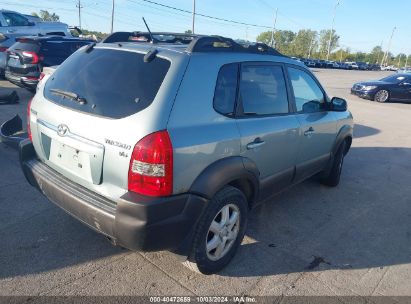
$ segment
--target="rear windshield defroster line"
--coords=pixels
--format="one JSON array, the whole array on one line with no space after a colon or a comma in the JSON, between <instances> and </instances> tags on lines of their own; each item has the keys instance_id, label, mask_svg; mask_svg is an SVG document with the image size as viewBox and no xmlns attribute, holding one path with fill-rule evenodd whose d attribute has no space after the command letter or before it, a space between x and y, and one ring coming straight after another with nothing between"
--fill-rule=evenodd
<instances>
[{"instance_id":1,"label":"rear windshield defroster line","mask_svg":"<svg viewBox=\"0 0 411 304\"><path fill-rule=\"evenodd\" d=\"M87 53L82 50L75 53L64 62L46 83L44 92L44 96L49 100L57 104L83 112L114 119L123 118L134 114L148 107L153 102L170 67L170 61L157 57L150 62L144 62L144 54L106 49L95 49L91 52ZM86 104L76 103L60 94L53 94L53 89L62 91L71 92L87 100Z\"/></svg>"}]
</instances>

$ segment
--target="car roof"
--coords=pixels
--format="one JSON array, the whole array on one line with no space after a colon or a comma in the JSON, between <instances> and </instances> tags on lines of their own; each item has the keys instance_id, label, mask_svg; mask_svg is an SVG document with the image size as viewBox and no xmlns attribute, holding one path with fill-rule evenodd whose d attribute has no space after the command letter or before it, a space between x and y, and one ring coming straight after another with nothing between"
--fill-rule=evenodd
<instances>
[{"instance_id":1,"label":"car roof","mask_svg":"<svg viewBox=\"0 0 411 304\"><path fill-rule=\"evenodd\" d=\"M187 50L187 45L160 43L156 44L146 43L124 42L126 43L97 43L94 48L107 49L111 49L136 52L145 54L155 49L161 57L162 56L172 59L173 57L182 56L213 57L218 57L225 56L227 63L234 62L252 61L257 62L265 62L263 61L282 63L287 63L299 66L305 69L307 69L303 62L297 61L286 56L258 54L235 52L198 52L192 53Z\"/></svg>"},{"instance_id":2,"label":"car roof","mask_svg":"<svg viewBox=\"0 0 411 304\"><path fill-rule=\"evenodd\" d=\"M93 40L80 38L74 37L69 37L58 35L47 35L43 36L21 36L15 39L17 40L38 41L38 42L47 41L79 41L90 42L94 42Z\"/></svg>"}]
</instances>

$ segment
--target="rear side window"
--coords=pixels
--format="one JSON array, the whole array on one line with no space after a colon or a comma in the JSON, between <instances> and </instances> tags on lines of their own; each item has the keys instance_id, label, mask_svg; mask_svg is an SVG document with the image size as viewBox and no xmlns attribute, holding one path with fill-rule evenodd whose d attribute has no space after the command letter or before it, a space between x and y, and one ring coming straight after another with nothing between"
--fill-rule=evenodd
<instances>
[{"instance_id":1,"label":"rear side window","mask_svg":"<svg viewBox=\"0 0 411 304\"><path fill-rule=\"evenodd\" d=\"M214 109L218 112L224 115L233 115L235 111L235 107L237 88L238 68L238 64L227 64L222 67L219 72L215 91L214 102Z\"/></svg>"},{"instance_id":2,"label":"rear side window","mask_svg":"<svg viewBox=\"0 0 411 304\"><path fill-rule=\"evenodd\" d=\"M29 24L28 19L18 14L7 12L3 12L3 16L8 26L28 26Z\"/></svg>"},{"instance_id":3,"label":"rear side window","mask_svg":"<svg viewBox=\"0 0 411 304\"><path fill-rule=\"evenodd\" d=\"M281 67L273 65L259 66L245 65L242 69L241 73L240 92L240 96L242 103L243 113L246 115L264 115L285 114L289 112L289 106L285 78Z\"/></svg>"},{"instance_id":4,"label":"rear side window","mask_svg":"<svg viewBox=\"0 0 411 304\"><path fill-rule=\"evenodd\" d=\"M76 41L46 41L42 43L41 51L40 52L46 57L51 57L60 58L60 63L63 61L77 50L83 46L89 44L88 42Z\"/></svg>"},{"instance_id":5,"label":"rear side window","mask_svg":"<svg viewBox=\"0 0 411 304\"><path fill-rule=\"evenodd\" d=\"M46 83L44 94L46 98L56 103L79 111L116 119L132 115L148 107L153 101L170 67L170 61L157 57L147 64L143 59L145 55L133 52L95 48L89 54L84 51L76 52L63 63ZM79 102L74 98L67 97L67 93L77 97L83 102Z\"/></svg>"}]
</instances>

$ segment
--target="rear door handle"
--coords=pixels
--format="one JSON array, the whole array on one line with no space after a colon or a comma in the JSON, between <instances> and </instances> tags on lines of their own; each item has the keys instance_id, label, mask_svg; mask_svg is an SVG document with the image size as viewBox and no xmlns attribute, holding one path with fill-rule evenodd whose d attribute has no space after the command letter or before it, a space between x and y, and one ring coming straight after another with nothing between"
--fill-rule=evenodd
<instances>
[{"instance_id":1,"label":"rear door handle","mask_svg":"<svg viewBox=\"0 0 411 304\"><path fill-rule=\"evenodd\" d=\"M256 149L266 144L265 143L265 142L260 139L261 138L257 138L252 142L250 143L246 146L248 150Z\"/></svg>"},{"instance_id":2,"label":"rear door handle","mask_svg":"<svg viewBox=\"0 0 411 304\"><path fill-rule=\"evenodd\" d=\"M304 136L310 137L311 136L315 133L315 131L311 126L309 129L304 132Z\"/></svg>"}]
</instances>

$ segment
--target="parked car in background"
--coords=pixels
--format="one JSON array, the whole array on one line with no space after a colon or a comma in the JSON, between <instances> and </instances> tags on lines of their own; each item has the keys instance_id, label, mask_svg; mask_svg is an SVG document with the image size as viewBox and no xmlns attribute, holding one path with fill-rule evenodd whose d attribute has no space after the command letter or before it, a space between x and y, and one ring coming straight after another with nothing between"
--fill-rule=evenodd
<instances>
[{"instance_id":1,"label":"parked car in background","mask_svg":"<svg viewBox=\"0 0 411 304\"><path fill-rule=\"evenodd\" d=\"M349 65L345 62L338 62L340 69L348 70L350 69Z\"/></svg>"},{"instance_id":2,"label":"parked car in background","mask_svg":"<svg viewBox=\"0 0 411 304\"><path fill-rule=\"evenodd\" d=\"M7 50L5 75L6 79L15 84L31 91L35 90L43 68L45 67L59 65L72 54L77 50L83 46L92 43L93 41L70 37L54 36L29 36L27 37L21 37L17 38L15 43Z\"/></svg>"},{"instance_id":3,"label":"parked car in background","mask_svg":"<svg viewBox=\"0 0 411 304\"><path fill-rule=\"evenodd\" d=\"M392 65L388 66L383 66L382 65L381 70L386 71L396 71L394 72L398 71L398 68Z\"/></svg>"},{"instance_id":4,"label":"parked car in background","mask_svg":"<svg viewBox=\"0 0 411 304\"><path fill-rule=\"evenodd\" d=\"M346 62L346 63L348 66L350 70L358 70L359 68L358 64L355 62Z\"/></svg>"},{"instance_id":5,"label":"parked car in background","mask_svg":"<svg viewBox=\"0 0 411 304\"><path fill-rule=\"evenodd\" d=\"M369 70L374 71L381 71L381 66L378 64L372 64L370 65L369 66Z\"/></svg>"},{"instance_id":6,"label":"parked car in background","mask_svg":"<svg viewBox=\"0 0 411 304\"><path fill-rule=\"evenodd\" d=\"M396 75L389 76L378 81L372 81L362 82L354 84L351 90L351 93L358 96L362 98L373 100L382 103L392 101L411 102L411 74L394 74Z\"/></svg>"},{"instance_id":7,"label":"parked car in background","mask_svg":"<svg viewBox=\"0 0 411 304\"><path fill-rule=\"evenodd\" d=\"M364 62L357 62L358 69L364 71L368 70L369 68L368 64Z\"/></svg>"},{"instance_id":8,"label":"parked car in background","mask_svg":"<svg viewBox=\"0 0 411 304\"><path fill-rule=\"evenodd\" d=\"M10 47L16 42L15 39L21 35L17 34L9 34L5 35L1 33L0 34L0 78L4 78L5 71L6 65L7 51L9 47Z\"/></svg>"},{"instance_id":9,"label":"parked car in background","mask_svg":"<svg viewBox=\"0 0 411 304\"><path fill-rule=\"evenodd\" d=\"M411 67L406 67L399 69L397 72L397 73L402 74L406 74L411 73Z\"/></svg>"},{"instance_id":10,"label":"parked car in background","mask_svg":"<svg viewBox=\"0 0 411 304\"><path fill-rule=\"evenodd\" d=\"M0 10L0 32L6 35L11 34L30 35L52 35L71 36L71 34L68 25L60 22L44 22L35 17L24 15L14 11L4 10Z\"/></svg>"},{"instance_id":11,"label":"parked car in background","mask_svg":"<svg viewBox=\"0 0 411 304\"><path fill-rule=\"evenodd\" d=\"M306 63L304 64L307 66L311 68L315 68L316 67L316 63L315 61L311 59L307 59Z\"/></svg>"},{"instance_id":12,"label":"parked car in background","mask_svg":"<svg viewBox=\"0 0 411 304\"><path fill-rule=\"evenodd\" d=\"M125 40L115 33L101 43L87 47L70 56L52 75L41 82L37 92L28 107L28 139L20 144L20 161L27 180L57 205L84 223L107 236L113 243L132 250L151 251L168 250L189 258L184 264L191 269L207 274L218 272L232 260L245 235L249 210L287 188L317 174L324 185L335 187L339 183L345 155L349 152L353 135L353 120L345 99L329 98L319 81L302 63L292 60L263 44L243 46L231 39L213 36L195 36L186 47L172 39L157 46L149 42L128 42L129 32Z\"/></svg>"}]
</instances>

